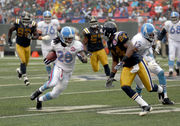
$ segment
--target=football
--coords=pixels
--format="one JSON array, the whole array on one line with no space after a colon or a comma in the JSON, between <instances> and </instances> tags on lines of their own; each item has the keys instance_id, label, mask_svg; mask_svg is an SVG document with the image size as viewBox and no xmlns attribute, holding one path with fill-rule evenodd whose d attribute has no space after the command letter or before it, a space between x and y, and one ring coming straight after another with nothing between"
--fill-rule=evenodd
<instances>
[{"instance_id":1,"label":"football","mask_svg":"<svg viewBox=\"0 0 180 126\"><path fill-rule=\"evenodd\" d=\"M52 61L56 60L57 56L55 51L50 51L46 57L46 59L47 59L51 61Z\"/></svg>"}]
</instances>

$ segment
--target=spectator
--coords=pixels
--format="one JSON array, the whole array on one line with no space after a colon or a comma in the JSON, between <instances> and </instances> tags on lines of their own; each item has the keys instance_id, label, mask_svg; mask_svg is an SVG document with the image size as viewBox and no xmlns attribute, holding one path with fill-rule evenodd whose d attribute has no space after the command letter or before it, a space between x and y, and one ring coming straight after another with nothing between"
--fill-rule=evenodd
<instances>
[{"instance_id":1,"label":"spectator","mask_svg":"<svg viewBox=\"0 0 180 126\"><path fill-rule=\"evenodd\" d=\"M131 7L134 7L132 8L137 7L138 7L139 3L139 1L138 0L134 0L131 5Z\"/></svg>"},{"instance_id":2,"label":"spectator","mask_svg":"<svg viewBox=\"0 0 180 126\"><path fill-rule=\"evenodd\" d=\"M4 47L6 43L6 34L2 34L0 37L0 57L3 58L4 58Z\"/></svg>"}]
</instances>

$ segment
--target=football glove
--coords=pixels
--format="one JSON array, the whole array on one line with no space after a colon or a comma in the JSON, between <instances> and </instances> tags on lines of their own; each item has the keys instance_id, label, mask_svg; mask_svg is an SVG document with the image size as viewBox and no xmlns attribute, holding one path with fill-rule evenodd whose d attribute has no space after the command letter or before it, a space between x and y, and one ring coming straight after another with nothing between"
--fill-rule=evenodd
<instances>
[{"instance_id":1,"label":"football glove","mask_svg":"<svg viewBox=\"0 0 180 126\"><path fill-rule=\"evenodd\" d=\"M136 73L139 69L139 65L137 63L136 66L135 64L130 72L132 73Z\"/></svg>"},{"instance_id":2,"label":"football glove","mask_svg":"<svg viewBox=\"0 0 180 126\"><path fill-rule=\"evenodd\" d=\"M48 35L44 36L43 35L42 40L50 40L50 36Z\"/></svg>"},{"instance_id":3,"label":"football glove","mask_svg":"<svg viewBox=\"0 0 180 126\"><path fill-rule=\"evenodd\" d=\"M113 83L112 85L113 81L117 81L113 78L108 78L107 82L106 80L106 86L105 84L106 88L109 88L114 87Z\"/></svg>"},{"instance_id":4,"label":"football glove","mask_svg":"<svg viewBox=\"0 0 180 126\"><path fill-rule=\"evenodd\" d=\"M123 66L123 62L119 62L114 68L114 69L118 70Z\"/></svg>"},{"instance_id":5,"label":"football glove","mask_svg":"<svg viewBox=\"0 0 180 126\"><path fill-rule=\"evenodd\" d=\"M54 61L49 60L46 58L45 57L43 61L45 65L48 65L52 62Z\"/></svg>"},{"instance_id":6,"label":"football glove","mask_svg":"<svg viewBox=\"0 0 180 126\"><path fill-rule=\"evenodd\" d=\"M77 56L82 63L87 63L87 59L84 59L78 52Z\"/></svg>"},{"instance_id":7,"label":"football glove","mask_svg":"<svg viewBox=\"0 0 180 126\"><path fill-rule=\"evenodd\" d=\"M12 47L10 46L12 46L12 42L10 38L8 41L8 46Z\"/></svg>"}]
</instances>

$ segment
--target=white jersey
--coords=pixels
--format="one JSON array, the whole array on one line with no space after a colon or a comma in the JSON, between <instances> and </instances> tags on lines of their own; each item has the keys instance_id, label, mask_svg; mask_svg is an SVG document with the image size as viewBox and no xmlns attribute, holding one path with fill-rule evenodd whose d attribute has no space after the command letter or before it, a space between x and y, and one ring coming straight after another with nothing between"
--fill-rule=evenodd
<instances>
[{"instance_id":1,"label":"white jersey","mask_svg":"<svg viewBox=\"0 0 180 126\"><path fill-rule=\"evenodd\" d=\"M167 20L169 21L166 21L163 28L168 32L168 39L172 39L174 41L180 42L180 21L175 24L171 22L173 21Z\"/></svg>"},{"instance_id":2,"label":"white jersey","mask_svg":"<svg viewBox=\"0 0 180 126\"><path fill-rule=\"evenodd\" d=\"M57 32L58 27L60 27L59 22L57 19L52 19L50 23L47 24L45 21L42 21L38 22L37 27L37 29L41 31L42 32L42 36L49 35L50 36L50 40L43 40L43 43L49 46L51 45L51 41L55 38L57 37L58 30Z\"/></svg>"},{"instance_id":3,"label":"white jersey","mask_svg":"<svg viewBox=\"0 0 180 126\"><path fill-rule=\"evenodd\" d=\"M139 54L145 58L145 60L149 60L147 59L146 59L148 55L152 55L153 51L152 53L152 46L154 43L155 42L150 42L146 39L145 39L141 33L136 34L132 39L133 46L134 44L138 49L138 54Z\"/></svg>"},{"instance_id":4,"label":"white jersey","mask_svg":"<svg viewBox=\"0 0 180 126\"><path fill-rule=\"evenodd\" d=\"M83 50L83 46L81 42L76 40L74 40L72 44L71 45L71 46L64 47L60 44L62 43L59 43L55 45L54 46L52 41L52 46L53 48L56 52L57 58L55 62L55 64L56 66L61 68L62 69L66 72L72 72L74 68L75 61L77 53Z\"/></svg>"}]
</instances>

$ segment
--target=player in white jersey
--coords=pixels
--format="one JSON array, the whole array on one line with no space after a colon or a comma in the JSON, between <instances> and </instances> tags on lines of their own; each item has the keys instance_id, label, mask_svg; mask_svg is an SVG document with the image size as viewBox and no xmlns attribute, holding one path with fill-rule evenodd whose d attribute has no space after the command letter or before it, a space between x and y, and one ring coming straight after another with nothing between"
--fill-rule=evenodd
<instances>
[{"instance_id":1,"label":"player in white jersey","mask_svg":"<svg viewBox=\"0 0 180 126\"><path fill-rule=\"evenodd\" d=\"M163 93L161 93L159 94L159 98L162 102L162 104L169 105L171 105L175 103L171 101L170 100L167 95L166 84L166 79L164 74L164 70L157 64L153 56L153 53L152 46L156 44L155 41L156 36L155 38L156 33L155 33L156 31L154 27L151 23L146 23L142 25L141 32L135 35L132 39L132 43L137 47L138 47L138 53L143 56L143 57L147 63L147 65L151 72L157 75L159 82L159 83L163 88ZM142 86L141 87L142 83L138 76L136 76L135 81L137 85L136 90L139 94L140 94L143 87ZM136 70L135 71L136 73L137 68L135 67ZM156 48L158 48L159 44Z\"/></svg>"},{"instance_id":2,"label":"player in white jersey","mask_svg":"<svg viewBox=\"0 0 180 126\"><path fill-rule=\"evenodd\" d=\"M84 63L87 63L87 58L83 49L83 46L81 42L76 40L74 40L75 34L74 30L70 27L66 27L68 26L62 28L61 32L58 37L51 42L52 44L53 50L56 52L57 58L55 62L54 66L51 72L51 76L50 80L44 83L44 85L39 88L31 95L30 99L33 100L36 98L37 98L37 103L36 108L38 109L42 109L42 101L45 101L50 100L59 96L62 91L67 87L68 83L69 80L72 74L74 68L76 56ZM51 92L49 92L44 95L39 97L40 94L47 89L50 89L48 88L53 88Z\"/></svg>"},{"instance_id":3,"label":"player in white jersey","mask_svg":"<svg viewBox=\"0 0 180 126\"><path fill-rule=\"evenodd\" d=\"M180 60L180 28L179 13L177 12L172 12L170 18L171 20L166 21L162 30L159 36L158 37L159 40L163 40L162 39L166 34L167 32L168 34L168 39L169 55L169 59L168 63L169 67L169 76L171 77L173 76L174 64L175 58L177 58L176 65L176 69L175 67L177 74L177 76L179 76Z\"/></svg>"},{"instance_id":4,"label":"player in white jersey","mask_svg":"<svg viewBox=\"0 0 180 126\"><path fill-rule=\"evenodd\" d=\"M52 17L51 13L49 11L45 11L43 14L43 21L38 22L37 27L38 31L40 35L39 40L42 40L41 49L43 57L44 59L47 56L48 52L52 49L51 45L51 41L55 38L57 37L58 32L60 29L59 21L56 19L51 19ZM46 65L46 70L48 74L49 79L50 78L51 70L51 65Z\"/></svg>"}]
</instances>

